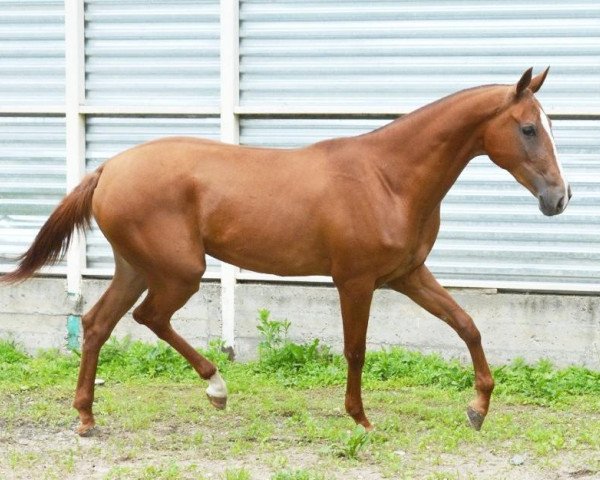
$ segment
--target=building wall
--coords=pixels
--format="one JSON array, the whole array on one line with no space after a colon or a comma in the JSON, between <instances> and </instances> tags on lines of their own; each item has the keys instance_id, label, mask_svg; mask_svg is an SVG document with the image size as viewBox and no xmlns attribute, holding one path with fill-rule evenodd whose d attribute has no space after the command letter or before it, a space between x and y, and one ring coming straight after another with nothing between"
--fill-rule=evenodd
<instances>
[{"instance_id":1,"label":"building wall","mask_svg":"<svg viewBox=\"0 0 600 480\"><path fill-rule=\"evenodd\" d=\"M455 299L472 315L482 334L484 347L491 363L504 364L520 357L532 362L545 358L560 366L574 364L600 370L600 298L596 296L510 293L498 293L494 290L470 289L452 289ZM291 321L290 336L294 342L304 342L316 338L342 352L342 331L337 293L332 286L261 283L238 283L235 294L236 306L235 355L242 362L256 357L259 339L256 327L258 309L270 309L272 319L287 319ZM0 288L0 338L12 339L31 352L41 348L66 348L67 318L74 307L65 293L65 280L54 278L37 278L11 288ZM400 346L424 352L432 352L469 362L468 352L464 344L450 328L396 292L382 288L376 292L372 306L367 348L372 350ZM221 337L220 286L215 282L204 282L200 290L174 317L174 327L196 347L206 347L209 340ZM150 342L156 341L153 334L135 322L129 313L118 326L114 334L120 337L127 335ZM82 309L87 311L109 284L106 280L91 280L84 281Z\"/></svg>"},{"instance_id":2,"label":"building wall","mask_svg":"<svg viewBox=\"0 0 600 480\"><path fill-rule=\"evenodd\" d=\"M10 271L62 196L85 174L119 151L146 140L168 135L191 135L261 146L295 147L326 138L364 133L439 97L483 83L514 83L527 67L553 67L538 97L553 120L557 148L574 193L569 209L559 217L543 218L532 196L486 157L473 159L443 203L441 233L427 264L445 286L556 292L600 292L600 74L596 65L600 54L600 3L596 0L493 1L489 0L364 1L176 0L165 2L138 0L22 0L4 4L7 20L0 23L0 272ZM321 331L326 342L339 347L339 323L335 293L324 276L295 280L303 283L282 285L279 279L222 265L210 258L206 275L216 283L207 286L179 316L182 328L198 346L211 337L236 338L239 358L251 358L257 341L253 324L256 308L271 308L275 316L289 316L299 339ZM519 352L536 358L572 348L565 361L593 363L595 337L589 329L594 323L595 297L487 293L469 290L458 293L480 324L492 355L504 362L503 352ZM78 321L81 300L87 308L113 273L110 247L96 227L81 241L74 241L66 259L43 273L65 275L68 280L40 278L16 287L0 287L0 333L22 340L28 349L61 345L65 320ZM425 349L439 345L444 352L465 352L451 332L434 320L436 336L426 341L425 317L387 291L376 294L370 340L376 346L397 342ZM417 329L391 327L396 309L416 321ZM116 332L147 335L128 320ZM577 340L573 346L566 339L552 340L554 330ZM511 348L513 338L523 338L523 347ZM531 320L533 340L525 336ZM529 344L539 338L539 351ZM307 318L299 313L316 310Z\"/></svg>"},{"instance_id":3,"label":"building wall","mask_svg":"<svg viewBox=\"0 0 600 480\"><path fill-rule=\"evenodd\" d=\"M600 54L600 4L595 0L545 0L530 4L517 0L498 2L490 0L362 1L175 0L168 2L133 0L25 0L6 4L7 20L0 29L0 272L14 268L14 258L25 249L66 190L73 188L84 174L118 152L144 141L167 135L191 135L261 146L295 147L326 138L364 133L441 97L461 89L489 83L514 83L530 65L538 72L550 64L552 70L538 97L553 120L557 146L574 193L571 205L561 217L546 220L537 209L537 201L509 175L481 156L473 160L443 203L440 236L427 264L445 285L494 288L599 291L600 268L600 76L595 62ZM69 292L78 293L80 276L111 276L110 246L95 227L84 241L75 244L68 259L51 271L69 274ZM211 278L221 277L220 262L211 259L208 263ZM236 272L237 277L259 279L250 272Z\"/></svg>"}]
</instances>

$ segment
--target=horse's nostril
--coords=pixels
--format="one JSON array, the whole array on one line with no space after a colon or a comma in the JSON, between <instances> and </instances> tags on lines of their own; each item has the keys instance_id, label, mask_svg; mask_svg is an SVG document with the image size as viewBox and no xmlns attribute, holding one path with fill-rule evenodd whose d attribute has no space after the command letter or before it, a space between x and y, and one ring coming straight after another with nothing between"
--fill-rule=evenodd
<instances>
[{"instance_id":1,"label":"horse's nostril","mask_svg":"<svg viewBox=\"0 0 600 480\"><path fill-rule=\"evenodd\" d=\"M568 199L570 200L572 197L572 191L570 185L568 187Z\"/></svg>"}]
</instances>

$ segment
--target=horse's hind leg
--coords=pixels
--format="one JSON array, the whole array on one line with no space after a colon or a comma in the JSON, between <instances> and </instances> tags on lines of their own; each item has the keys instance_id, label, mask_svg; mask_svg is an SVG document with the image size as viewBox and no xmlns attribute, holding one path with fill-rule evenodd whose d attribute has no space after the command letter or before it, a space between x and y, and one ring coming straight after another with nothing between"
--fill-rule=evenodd
<instances>
[{"instance_id":1,"label":"horse's hind leg","mask_svg":"<svg viewBox=\"0 0 600 480\"><path fill-rule=\"evenodd\" d=\"M422 307L450 325L465 342L470 352L475 372L475 388L478 396L470 403L467 412L469 422L474 429L479 430L488 412L491 395L494 387L494 382L482 347L480 334L472 319L454 300L444 288L440 286L426 266L422 266L408 276L388 283L390 287L406 295Z\"/></svg>"},{"instance_id":2,"label":"horse's hind leg","mask_svg":"<svg viewBox=\"0 0 600 480\"><path fill-rule=\"evenodd\" d=\"M190 297L198 290L200 279L204 269L200 272L192 275L175 276L171 270L168 277L154 275L149 280L149 289L148 294L140 306L135 309L133 313L134 318L138 323L146 325L161 339L169 344L185 358L202 378L210 382L206 392L211 403L217 408L226 408L227 392L225 383L214 365L199 353L172 328L171 321L172 315L187 302Z\"/></svg>"},{"instance_id":3,"label":"horse's hind leg","mask_svg":"<svg viewBox=\"0 0 600 480\"><path fill-rule=\"evenodd\" d=\"M143 276L115 253L116 268L113 280L106 291L90 311L82 317L83 333L83 339L82 352L79 375L75 397L73 405L79 412L80 422L76 432L85 436L95 425L92 409L94 394L94 385L100 349L109 337L116 324L139 297L146 287Z\"/></svg>"}]
</instances>

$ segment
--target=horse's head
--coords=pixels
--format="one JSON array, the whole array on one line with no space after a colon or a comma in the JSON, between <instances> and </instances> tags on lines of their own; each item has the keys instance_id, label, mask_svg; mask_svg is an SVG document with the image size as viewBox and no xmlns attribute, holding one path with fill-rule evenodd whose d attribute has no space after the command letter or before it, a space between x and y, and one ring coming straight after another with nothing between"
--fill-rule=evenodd
<instances>
[{"instance_id":1,"label":"horse's head","mask_svg":"<svg viewBox=\"0 0 600 480\"><path fill-rule=\"evenodd\" d=\"M564 178L561 166L557 157L557 153L551 129L551 122L534 95L541 87L548 73L548 69L533 78L531 67L522 76L515 86L510 86L508 106L500 110L488 124L484 133L484 149L494 163L507 170L538 199L540 211L549 216L562 213L571 199L571 189Z\"/></svg>"}]
</instances>

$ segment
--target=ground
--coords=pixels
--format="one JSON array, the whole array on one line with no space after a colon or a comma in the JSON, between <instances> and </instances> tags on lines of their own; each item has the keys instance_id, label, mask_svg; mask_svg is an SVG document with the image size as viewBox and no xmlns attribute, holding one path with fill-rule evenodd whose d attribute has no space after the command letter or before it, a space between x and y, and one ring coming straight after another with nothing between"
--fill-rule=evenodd
<instances>
[{"instance_id":1,"label":"ground","mask_svg":"<svg viewBox=\"0 0 600 480\"><path fill-rule=\"evenodd\" d=\"M182 358L163 343L150 345L139 342L110 340L102 349L97 380L104 379L96 389L94 408L98 428L91 437L82 438L73 433L78 419L71 406L80 353L43 352L31 358L10 342L0 342L0 479L212 479L216 480L443 479L543 480L552 479L600 479L600 373L576 367L556 371L547 361L532 366L519 361L509 366L492 367L497 383L490 412L480 433L468 427L465 407L474 395L472 367L401 349L368 353L363 374L363 400L375 430L368 433L354 424L343 408L346 361L316 341L300 346L286 340L286 322L270 321L266 315L261 324L260 361L245 364L229 361L217 342L205 352L219 367L228 384L230 394L226 411L212 408L204 393L206 385Z\"/></svg>"},{"instance_id":2,"label":"ground","mask_svg":"<svg viewBox=\"0 0 600 480\"><path fill-rule=\"evenodd\" d=\"M437 388L417 387L394 388L393 382L369 387L364 397L376 429L353 456L353 449L364 435L361 430L353 430L351 422L341 409L343 390L340 386L305 389L243 385L241 391L231 384L232 394L226 412L213 409L203 396L203 390L192 382L173 383L160 379L125 384L109 382L97 390L96 410L99 424L95 436L81 438L74 434L75 413L70 407L72 391L64 385L4 392L0 400L4 412L0 435L0 479L59 478L63 479L186 478L240 480L249 479L378 479L382 478L449 479L600 479L600 409L582 397L568 407L545 407L496 401L481 433L470 430L464 417L464 407L471 392L445 392Z\"/></svg>"}]
</instances>

